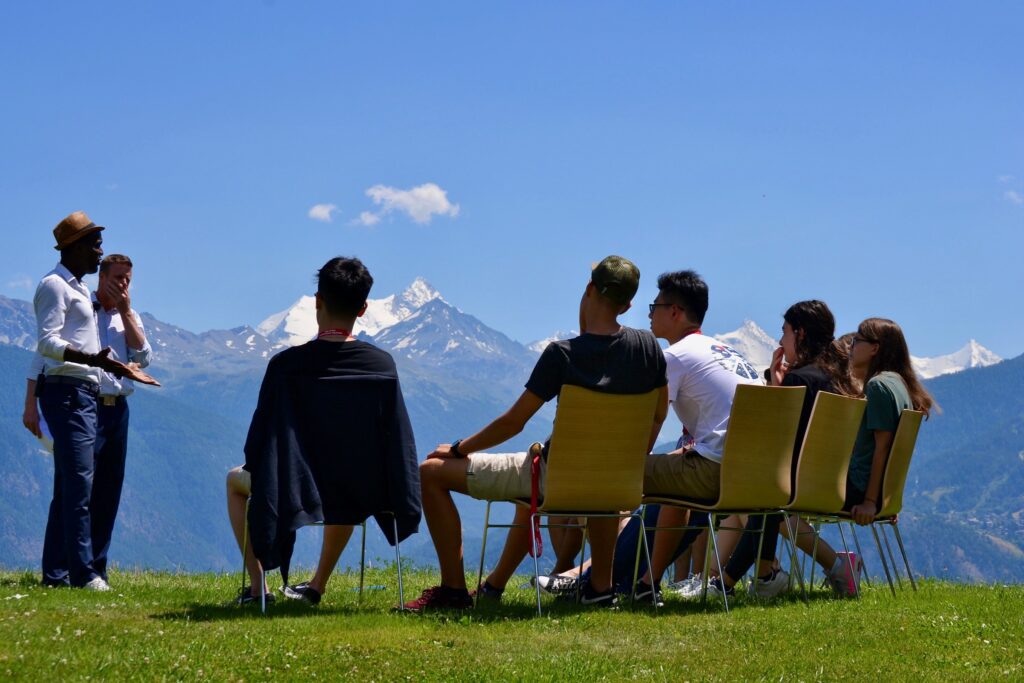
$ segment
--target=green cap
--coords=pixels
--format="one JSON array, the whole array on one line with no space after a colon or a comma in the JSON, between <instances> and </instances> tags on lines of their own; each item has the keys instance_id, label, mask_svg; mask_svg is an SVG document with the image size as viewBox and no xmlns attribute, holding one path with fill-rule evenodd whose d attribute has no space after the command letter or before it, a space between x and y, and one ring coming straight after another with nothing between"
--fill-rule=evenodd
<instances>
[{"instance_id":1,"label":"green cap","mask_svg":"<svg viewBox=\"0 0 1024 683\"><path fill-rule=\"evenodd\" d=\"M598 292L607 298L618 304L623 305L629 304L638 290L640 275L639 269L634 263L623 257L613 255L605 258L592 269L591 280Z\"/></svg>"}]
</instances>

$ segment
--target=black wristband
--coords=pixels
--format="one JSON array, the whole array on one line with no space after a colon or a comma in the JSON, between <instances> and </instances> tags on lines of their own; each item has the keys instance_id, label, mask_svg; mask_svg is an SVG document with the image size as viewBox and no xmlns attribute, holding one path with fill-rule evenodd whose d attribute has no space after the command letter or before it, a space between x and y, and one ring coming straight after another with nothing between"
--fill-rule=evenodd
<instances>
[{"instance_id":1,"label":"black wristband","mask_svg":"<svg viewBox=\"0 0 1024 683\"><path fill-rule=\"evenodd\" d=\"M466 458L466 454L461 453L458 448L462 441L462 439L458 439L451 443L450 447L450 451L454 456L455 458L462 459Z\"/></svg>"}]
</instances>

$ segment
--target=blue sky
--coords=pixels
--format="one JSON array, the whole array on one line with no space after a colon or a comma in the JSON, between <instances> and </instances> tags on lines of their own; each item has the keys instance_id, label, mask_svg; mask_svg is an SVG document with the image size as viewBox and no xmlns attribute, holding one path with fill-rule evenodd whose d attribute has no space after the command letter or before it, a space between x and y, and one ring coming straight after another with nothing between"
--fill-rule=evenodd
<instances>
[{"instance_id":1,"label":"blue sky","mask_svg":"<svg viewBox=\"0 0 1024 683\"><path fill-rule=\"evenodd\" d=\"M136 260L136 306L195 331L256 323L312 290L313 271L333 254L358 254L376 275L375 297L397 291L423 275L454 304L523 342L572 326L589 264L612 252L633 258L644 273L638 305L653 299L657 273L691 266L707 277L713 299L705 329L728 331L749 317L775 334L786 306L799 299L822 298L832 306L843 330L874 314L901 322L916 356L951 352L972 336L1005 357L1024 353L1024 267L1024 40L1024 7L1018 3L785 4L208 2L204 3L4 3L0 9L0 207L0 293L28 300L34 283L55 261L50 230L63 215L80 208L108 227L105 246ZM626 322L647 324L639 305ZM414 196L407 191L428 184L439 188Z\"/></svg>"}]
</instances>

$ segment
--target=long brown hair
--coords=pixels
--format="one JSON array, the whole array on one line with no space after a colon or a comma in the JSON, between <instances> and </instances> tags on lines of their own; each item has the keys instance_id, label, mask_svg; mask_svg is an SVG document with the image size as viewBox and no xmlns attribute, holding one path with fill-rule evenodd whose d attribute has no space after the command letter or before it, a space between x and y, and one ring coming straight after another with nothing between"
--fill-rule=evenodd
<instances>
[{"instance_id":1,"label":"long brown hair","mask_svg":"<svg viewBox=\"0 0 1024 683\"><path fill-rule=\"evenodd\" d=\"M824 302L817 300L800 301L790 306L784 315L784 319L795 332L802 330L804 335L797 335L796 347L797 359L793 366L793 369L815 364L829 377L834 392L847 396L853 396L858 394L849 372L849 345L840 343L834 339L835 323L833 314Z\"/></svg>"},{"instance_id":2,"label":"long brown hair","mask_svg":"<svg viewBox=\"0 0 1024 683\"><path fill-rule=\"evenodd\" d=\"M934 400L921 383L913 367L907 343L899 325L891 320L880 318L869 318L860 323L857 334L869 342L878 344L878 351L872 359L865 380L866 381L884 371L890 371L900 375L906 385L914 409L924 412L926 416L930 414L931 408L935 405Z\"/></svg>"}]
</instances>

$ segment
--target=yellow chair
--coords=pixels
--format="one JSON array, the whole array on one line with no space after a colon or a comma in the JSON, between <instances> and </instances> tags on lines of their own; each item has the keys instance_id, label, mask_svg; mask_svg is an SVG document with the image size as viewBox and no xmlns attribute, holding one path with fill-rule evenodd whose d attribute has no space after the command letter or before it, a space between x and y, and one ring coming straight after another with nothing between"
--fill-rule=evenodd
<instances>
[{"instance_id":1,"label":"yellow chair","mask_svg":"<svg viewBox=\"0 0 1024 683\"><path fill-rule=\"evenodd\" d=\"M842 507L845 500L846 480L849 463L856 437L866 406L866 401L825 392L818 392L798 458L793 499L782 511L796 514L798 523L801 516L828 514ZM792 546L791 566L799 581L802 595L806 596L802 570L797 559L795 542ZM796 531L790 527L787 513L785 520L792 540L796 538Z\"/></svg>"},{"instance_id":2,"label":"yellow chair","mask_svg":"<svg viewBox=\"0 0 1024 683\"><path fill-rule=\"evenodd\" d=\"M708 531L712 541L708 551L713 550L720 576L723 570L715 532L715 518L737 513L761 515L775 513L790 502L792 491L792 468L796 436L806 387L778 387L755 385L738 385L734 397L723 451L719 498L714 502L694 500L658 492L644 493L644 504L658 504L692 509L709 513ZM706 594L710 556L706 553L703 575ZM725 607L728 612L728 598L723 595ZM699 528L688 526L673 529ZM655 526L655 530L668 528Z\"/></svg>"},{"instance_id":3,"label":"yellow chair","mask_svg":"<svg viewBox=\"0 0 1024 683\"><path fill-rule=\"evenodd\" d=\"M643 394L609 394L565 384L560 392L546 468L545 485L537 510L530 518L531 540L537 529L553 526L541 523L541 516L639 518L642 524L642 517L633 511L640 507L643 484L644 466L660 389ZM482 581L488 528L514 528L515 524L490 524L490 508L493 501L487 501L478 582ZM540 582L536 581L538 615L542 614ZM535 577L540 575L539 559L534 548ZM529 498L510 501L520 505L530 505ZM640 539L647 553L645 533L640 533ZM535 443L531 450L541 447Z\"/></svg>"}]
</instances>

